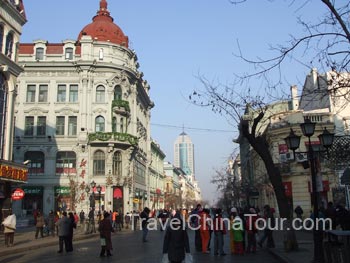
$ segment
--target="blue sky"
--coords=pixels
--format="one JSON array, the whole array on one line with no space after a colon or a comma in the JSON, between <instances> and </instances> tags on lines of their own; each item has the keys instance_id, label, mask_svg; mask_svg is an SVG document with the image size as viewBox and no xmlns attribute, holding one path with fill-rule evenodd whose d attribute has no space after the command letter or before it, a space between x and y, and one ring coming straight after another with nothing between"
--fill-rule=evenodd
<instances>
[{"instance_id":1,"label":"blue sky","mask_svg":"<svg viewBox=\"0 0 350 263\"><path fill-rule=\"evenodd\" d=\"M135 50L139 58L140 68L151 87L151 98L155 103L151 116L151 137L158 142L165 153L168 161L173 162L173 143L184 127L185 132L191 137L195 147L196 176L200 183L204 200L213 201L217 195L215 186L211 185L210 181L215 169L220 169L226 166L228 158L237 147L232 141L237 137L236 123L229 123L224 117L214 114L208 109L196 107L188 102L188 95L195 89L204 89L196 76L203 75L214 82L227 84L233 81L235 75L252 69L232 54L238 53L237 44L238 40L245 55L251 58L260 57L268 57L273 54L269 48L270 44L284 43L289 39L289 35L301 35L301 28L296 22L296 17L306 15L306 19L311 21L320 14L326 11L318 0L299 1L306 4L300 9L301 3L289 5L290 1L277 1L249 0L245 4L236 5L230 4L228 0L177 0L173 1L157 0L130 0L126 1L116 0L108 0L108 8L115 22L129 38L130 48ZM28 22L24 25L21 39L22 43L30 43L37 39L44 39L51 43L59 43L66 39L76 39L81 29L91 22L99 7L99 0L62 0L58 1L36 0L24 0ZM286 83L285 87L288 92L290 83L300 85L310 69L291 59L283 70L283 79ZM262 84L258 81L249 83L254 88L259 88Z\"/></svg>"}]
</instances>

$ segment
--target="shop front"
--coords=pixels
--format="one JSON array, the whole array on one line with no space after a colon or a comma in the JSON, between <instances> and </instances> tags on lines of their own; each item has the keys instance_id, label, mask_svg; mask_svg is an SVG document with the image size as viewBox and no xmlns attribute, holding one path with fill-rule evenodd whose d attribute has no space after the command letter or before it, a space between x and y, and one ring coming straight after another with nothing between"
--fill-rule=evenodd
<instances>
[{"instance_id":1,"label":"shop front","mask_svg":"<svg viewBox=\"0 0 350 263\"><path fill-rule=\"evenodd\" d=\"M3 160L0 160L0 222L2 222L4 218L9 214L12 209L12 202L11 198L12 194L12 189L20 187L27 182L28 173L28 169L25 165L12 162Z\"/></svg>"},{"instance_id":2,"label":"shop front","mask_svg":"<svg viewBox=\"0 0 350 263\"><path fill-rule=\"evenodd\" d=\"M63 212L72 211L72 202L70 194L70 188L65 186L55 186L54 188L55 206L54 206L56 211Z\"/></svg>"},{"instance_id":3,"label":"shop front","mask_svg":"<svg viewBox=\"0 0 350 263\"><path fill-rule=\"evenodd\" d=\"M30 186L26 185L21 188L23 189L25 194L23 199L22 202L22 215L24 216L29 215L33 215L34 210L38 210L43 211L43 190L44 190L42 186Z\"/></svg>"}]
</instances>

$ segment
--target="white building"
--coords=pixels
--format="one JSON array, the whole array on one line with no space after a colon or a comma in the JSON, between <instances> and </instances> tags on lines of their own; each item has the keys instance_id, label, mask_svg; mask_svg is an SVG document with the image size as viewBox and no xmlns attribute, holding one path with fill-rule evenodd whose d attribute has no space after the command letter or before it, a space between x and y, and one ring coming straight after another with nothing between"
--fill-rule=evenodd
<instances>
[{"instance_id":1,"label":"white building","mask_svg":"<svg viewBox=\"0 0 350 263\"><path fill-rule=\"evenodd\" d=\"M96 209L132 211L141 209L146 203L148 193L146 177L150 161L150 110L154 105L149 96L150 87L140 71L136 53L128 47L128 38L114 22L107 8L107 1L101 0L99 9L92 22L82 29L76 40L66 40L61 43L49 43L44 40L37 40L32 43L19 45L19 63L25 68L18 80L18 96L15 107L15 128L14 156L16 161L30 160L29 183L25 189L27 195L20 206L29 213L35 209L42 209L46 214L50 210L87 210L90 206Z\"/></svg>"},{"instance_id":2,"label":"white building","mask_svg":"<svg viewBox=\"0 0 350 263\"><path fill-rule=\"evenodd\" d=\"M14 105L17 92L16 87L18 75L23 71L22 67L17 63L17 48L22 32L22 26L27 22L24 7L21 0L0 0L0 221L2 222L4 217L6 217L12 208L12 204L16 204L18 201L11 199L14 189L21 187L27 180L27 167L21 163L13 162L13 137L14 127L13 123L14 113Z\"/></svg>"}]
</instances>

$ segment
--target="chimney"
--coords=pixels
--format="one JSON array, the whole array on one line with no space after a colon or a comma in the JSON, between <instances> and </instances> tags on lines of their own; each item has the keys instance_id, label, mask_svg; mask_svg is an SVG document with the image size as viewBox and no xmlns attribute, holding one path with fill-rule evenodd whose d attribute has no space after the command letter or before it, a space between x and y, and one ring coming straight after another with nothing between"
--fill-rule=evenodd
<instances>
[{"instance_id":1,"label":"chimney","mask_svg":"<svg viewBox=\"0 0 350 263\"><path fill-rule=\"evenodd\" d=\"M298 86L294 85L290 87L291 91L291 110L298 110L299 106L298 92L297 87Z\"/></svg>"}]
</instances>

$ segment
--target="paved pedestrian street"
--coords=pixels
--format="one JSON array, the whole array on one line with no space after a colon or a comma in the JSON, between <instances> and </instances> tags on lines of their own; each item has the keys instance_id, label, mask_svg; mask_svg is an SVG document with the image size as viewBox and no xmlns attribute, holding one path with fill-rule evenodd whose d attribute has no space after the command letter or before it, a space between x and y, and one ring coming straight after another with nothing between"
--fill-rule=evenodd
<instances>
[{"instance_id":1,"label":"paved pedestrian street","mask_svg":"<svg viewBox=\"0 0 350 263\"><path fill-rule=\"evenodd\" d=\"M37 249L29 250L6 256L0 258L0 263L12 263L36 262L51 263L62 262L67 263L80 262L84 263L97 262L114 262L137 263L160 263L162 258L162 249L164 232L158 231L149 231L148 243L142 243L141 238L141 231L124 231L114 233L112 237L113 243L113 257L99 258L100 246L99 237L74 242L74 251L70 253L66 253L58 254L58 238L56 246L42 247ZM265 249L258 250L256 254L248 254L241 256L231 255L228 248L229 242L229 238L227 234L225 237L225 248L226 256L214 256L213 253L209 254L203 254L195 251L194 246L194 232L188 230L192 254L195 262L235 262L239 263L250 262L266 262L273 263L279 261ZM2 246L1 249L7 249Z\"/></svg>"}]
</instances>

